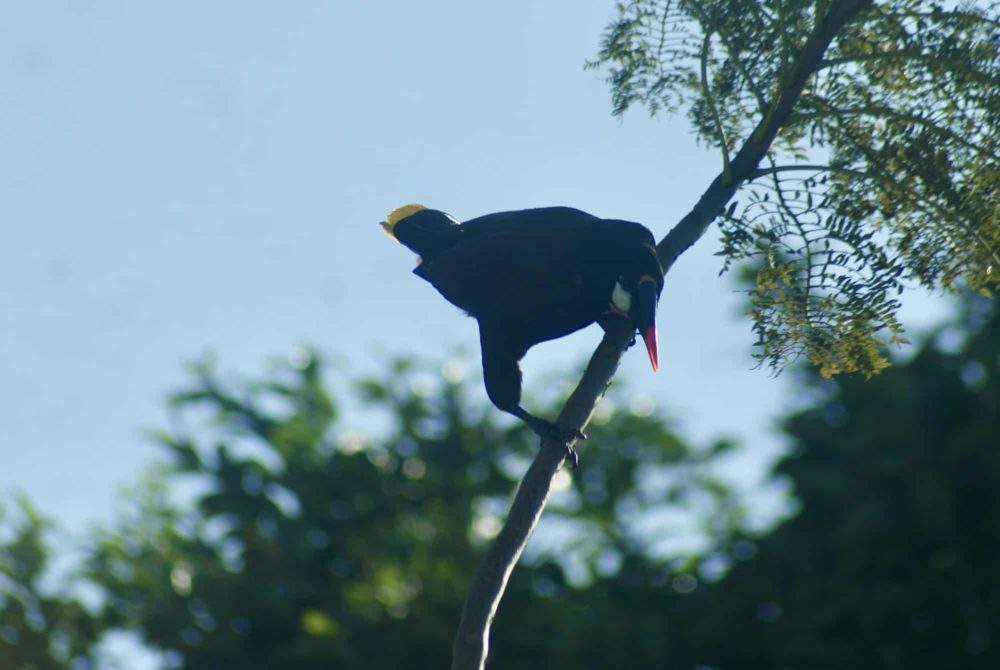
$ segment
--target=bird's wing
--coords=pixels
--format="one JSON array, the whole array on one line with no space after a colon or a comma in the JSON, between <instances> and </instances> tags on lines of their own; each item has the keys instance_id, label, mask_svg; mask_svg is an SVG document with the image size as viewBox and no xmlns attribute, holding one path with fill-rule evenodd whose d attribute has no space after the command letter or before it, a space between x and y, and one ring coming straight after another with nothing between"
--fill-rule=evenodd
<instances>
[{"instance_id":1,"label":"bird's wing","mask_svg":"<svg viewBox=\"0 0 1000 670\"><path fill-rule=\"evenodd\" d=\"M576 235L568 235L556 228L543 228L510 232L488 232L470 237L443 252L432 262L419 266L415 272L430 282L451 302L474 316L487 315L495 320L528 318L545 310L578 308L595 300L594 284L600 281L600 269L589 261L587 249L593 246L593 236L583 227Z\"/></svg>"},{"instance_id":2,"label":"bird's wing","mask_svg":"<svg viewBox=\"0 0 1000 670\"><path fill-rule=\"evenodd\" d=\"M461 224L463 234L471 236L496 233L563 229L584 227L601 221L601 219L578 209L567 207L546 207L531 209L492 213L471 219Z\"/></svg>"}]
</instances>

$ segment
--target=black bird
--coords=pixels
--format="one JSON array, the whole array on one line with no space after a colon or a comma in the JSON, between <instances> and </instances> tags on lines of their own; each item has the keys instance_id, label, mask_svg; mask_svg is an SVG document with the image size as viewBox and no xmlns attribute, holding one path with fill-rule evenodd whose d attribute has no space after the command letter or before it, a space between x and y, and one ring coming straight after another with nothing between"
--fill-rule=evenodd
<instances>
[{"instance_id":1,"label":"black bird","mask_svg":"<svg viewBox=\"0 0 1000 670\"><path fill-rule=\"evenodd\" d=\"M583 437L579 432L532 415L520 406L521 382L520 359L535 344L567 335L592 323L611 318L627 318L644 339L654 372L658 366L655 314L664 279L652 233L639 223L602 219L570 207L553 207L489 214L461 223L442 211L407 204L392 211L380 225L392 237L419 255L419 263L414 273L432 284L447 300L478 320L479 325L485 386L491 401L500 409L523 419L539 436L556 438Z\"/></svg>"}]
</instances>

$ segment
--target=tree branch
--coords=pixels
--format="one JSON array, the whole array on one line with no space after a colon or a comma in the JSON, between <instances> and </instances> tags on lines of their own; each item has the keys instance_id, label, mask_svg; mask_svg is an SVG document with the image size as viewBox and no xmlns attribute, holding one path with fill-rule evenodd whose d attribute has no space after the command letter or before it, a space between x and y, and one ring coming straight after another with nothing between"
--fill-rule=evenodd
<instances>
[{"instance_id":1,"label":"tree branch","mask_svg":"<svg viewBox=\"0 0 1000 670\"><path fill-rule=\"evenodd\" d=\"M703 95L712 115L721 150L723 162L723 174L728 178L730 169L729 146L708 81L707 68L707 62L710 50L713 31L711 29L706 32L702 48L700 62L700 72Z\"/></svg>"},{"instance_id":2,"label":"tree branch","mask_svg":"<svg viewBox=\"0 0 1000 670\"><path fill-rule=\"evenodd\" d=\"M753 170L747 178L748 181L754 180L764 176L770 176L778 173L792 171L827 172L844 174L862 179L870 177L865 171L832 165L791 164L789 165L774 166L770 168L761 168Z\"/></svg>"},{"instance_id":3,"label":"tree branch","mask_svg":"<svg viewBox=\"0 0 1000 670\"><path fill-rule=\"evenodd\" d=\"M767 108L767 103L764 95L747 69L737 49L734 48L731 38L721 25L713 25L703 10L697 2L693 2L687 5L693 11L698 14L699 21L705 29L706 35L705 39L706 45L703 50L707 49L707 44L713 32L717 32L730 57L757 101L760 113L765 115ZM705 67L704 62L705 56L703 52L702 73L703 85L707 92L707 85L704 71Z\"/></svg>"},{"instance_id":4,"label":"tree branch","mask_svg":"<svg viewBox=\"0 0 1000 670\"><path fill-rule=\"evenodd\" d=\"M473 576L453 646L452 670L482 670L487 657L489 631L510 575L540 517L550 491L552 479L565 459L565 445L546 439L516 492L504 526ZM828 46L844 25L861 11L872 4L874 0L843 0L830 4L828 13L821 19L801 50L775 103L731 162L731 174L719 173L691 210L659 243L657 250L665 275L681 254L698 240L732 197L741 183L751 176L781 128L787 121L809 78L817 68ZM606 390L633 335L631 327L623 321L610 327L592 356L581 380L561 411L559 421L565 425L581 429L585 428L597 404Z\"/></svg>"},{"instance_id":5,"label":"tree branch","mask_svg":"<svg viewBox=\"0 0 1000 670\"><path fill-rule=\"evenodd\" d=\"M550 492L552 479L565 459L565 445L553 440L545 440L515 493L505 524L474 574L466 599L453 647L452 670L470 670L482 668L487 655L489 630L510 575L540 517ZM585 427L618 368L621 356L632 337L632 328L623 320L615 320L594 352L580 381L560 413L558 423L568 426Z\"/></svg>"},{"instance_id":6,"label":"tree branch","mask_svg":"<svg viewBox=\"0 0 1000 670\"><path fill-rule=\"evenodd\" d=\"M717 176L692 209L668 234L658 246L658 254L665 274L682 253L703 235L706 229L735 193L740 184L750 178L772 144L779 130L788 121L809 77L815 72L825 51L836 34L847 21L863 9L871 5L874 0L851 0L831 4L830 11L806 42L791 70L791 75L779 95L771 113L760 121L750 137L731 162L732 178L727 184L722 175Z\"/></svg>"}]
</instances>

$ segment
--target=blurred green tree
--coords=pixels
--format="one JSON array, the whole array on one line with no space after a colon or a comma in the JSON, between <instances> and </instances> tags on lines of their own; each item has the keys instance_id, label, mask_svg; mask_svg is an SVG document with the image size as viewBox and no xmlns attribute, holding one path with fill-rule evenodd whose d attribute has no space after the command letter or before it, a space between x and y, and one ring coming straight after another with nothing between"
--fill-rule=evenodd
<instances>
[{"instance_id":1,"label":"blurred green tree","mask_svg":"<svg viewBox=\"0 0 1000 670\"><path fill-rule=\"evenodd\" d=\"M698 450L685 446L645 401L624 403L620 390L597 416L580 469L563 479L527 561L515 573L493 632L491 665L510 669L693 668L995 668L998 652L1000 485L1000 314L991 300L972 297L960 320L932 334L913 357L868 382L846 376L832 382L804 372L804 408L784 422L794 446L775 471L793 485L798 512L764 535L748 531L739 498L713 476L713 461L727 456L727 442ZM536 447L524 427L493 424L494 412L472 404L455 360L438 369L399 360L380 379L367 379L340 397L357 405L343 413L326 388L341 382L313 357L300 358L255 382L233 382L207 366L197 367L191 388L174 396L171 429L157 435L170 457L162 469L123 500L122 519L93 538L87 576L103 592L102 611L91 613L74 596L73 585L44 586L52 552L46 524L26 501L0 516L0 667L13 670L99 668L97 644L107 630L131 630L177 668L424 668L445 665L467 575L500 520L507 495ZM659 545L678 536L676 515L687 510L687 550L663 550ZM381 429L364 435L353 427L358 420Z\"/></svg>"},{"instance_id":2,"label":"blurred green tree","mask_svg":"<svg viewBox=\"0 0 1000 670\"><path fill-rule=\"evenodd\" d=\"M45 584L51 566L50 525L23 495L17 499L17 509L12 511L0 504L0 668L15 670L63 670L88 668L94 659L94 649L104 629L102 622L84 607L67 585Z\"/></svg>"},{"instance_id":3,"label":"blurred green tree","mask_svg":"<svg viewBox=\"0 0 1000 670\"><path fill-rule=\"evenodd\" d=\"M815 372L803 373L808 406L783 422L793 448L776 466L775 474L791 482L799 511L762 537L736 530L687 563L653 560L642 552L627 553L618 570L581 589L560 587L546 597L525 601L523 592L511 591L494 627L493 665L504 668L606 669L619 667L736 670L817 670L966 668L987 670L1000 667L1000 533L1000 323L996 301L973 296L960 320L930 336L915 356L867 382L856 376L823 381ZM540 628L522 625L529 611L539 613Z\"/></svg>"},{"instance_id":4,"label":"blurred green tree","mask_svg":"<svg viewBox=\"0 0 1000 670\"><path fill-rule=\"evenodd\" d=\"M383 425L382 435L360 433L344 421L323 380L324 368L312 354L253 383L228 383L208 365L197 367L193 387L174 396L172 428L156 436L169 452L169 464L128 502L119 525L101 533L87 572L106 594L106 626L136 631L175 668L421 668L446 666L467 580L485 542L498 528L506 499L537 447L537 438L522 425L496 426L491 409L471 405L458 361L446 362L442 376L405 360L394 363L382 379L366 379L355 386L367 424ZM740 508L727 488L714 479L707 463L729 447L727 442L694 454L676 437L646 401L629 410L605 410L594 428L585 461L573 477L564 477L539 542L551 544L517 574L517 631L537 633L551 625L550 612L531 603L538 594L552 597L587 584L643 550L645 541L633 528L641 514L668 506L680 511L686 499L697 495L703 504L689 534L704 543L725 535L740 523ZM181 504L170 492L185 487L192 504Z\"/></svg>"},{"instance_id":5,"label":"blurred green tree","mask_svg":"<svg viewBox=\"0 0 1000 670\"><path fill-rule=\"evenodd\" d=\"M801 511L758 542L753 560L739 563L725 579L697 593L697 611L679 631L700 649L675 667L698 664L722 668L1000 668L1000 495L1000 311L995 300L977 297L968 302L962 319L928 339L914 358L866 382L854 377L830 381L808 378L808 385L816 399L784 422L794 448L775 471L792 482Z\"/></svg>"}]
</instances>

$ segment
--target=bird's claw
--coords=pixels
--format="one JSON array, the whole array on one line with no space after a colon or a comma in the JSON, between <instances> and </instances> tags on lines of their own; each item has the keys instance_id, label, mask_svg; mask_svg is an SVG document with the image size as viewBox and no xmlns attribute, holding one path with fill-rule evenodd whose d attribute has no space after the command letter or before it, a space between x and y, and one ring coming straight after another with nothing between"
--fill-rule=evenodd
<instances>
[{"instance_id":1,"label":"bird's claw","mask_svg":"<svg viewBox=\"0 0 1000 670\"><path fill-rule=\"evenodd\" d=\"M574 440L586 440L588 435L576 428L559 424L554 424L556 432L556 439L566 444Z\"/></svg>"},{"instance_id":2,"label":"bird's claw","mask_svg":"<svg viewBox=\"0 0 1000 670\"><path fill-rule=\"evenodd\" d=\"M539 423L533 426L537 434L544 439L550 439L564 443L568 443L573 440L586 440L588 436L579 429L554 422L544 421L539 421Z\"/></svg>"},{"instance_id":3,"label":"bird's claw","mask_svg":"<svg viewBox=\"0 0 1000 670\"><path fill-rule=\"evenodd\" d=\"M576 440L587 440L586 434L579 429L561 424L540 419L536 419L529 424L543 440L551 440L560 443L564 450L564 457L569 463L571 468L575 469L578 465L579 459L577 452L572 448L571 443Z\"/></svg>"},{"instance_id":4,"label":"bird's claw","mask_svg":"<svg viewBox=\"0 0 1000 670\"><path fill-rule=\"evenodd\" d=\"M565 451L564 458L568 464L570 469L577 469L579 462L579 456L577 451L567 444L564 444Z\"/></svg>"}]
</instances>

